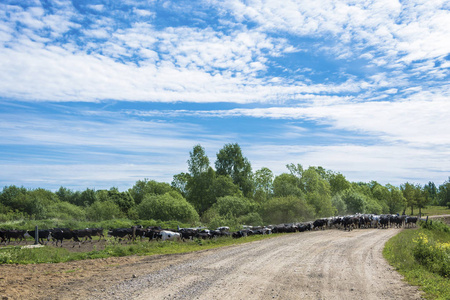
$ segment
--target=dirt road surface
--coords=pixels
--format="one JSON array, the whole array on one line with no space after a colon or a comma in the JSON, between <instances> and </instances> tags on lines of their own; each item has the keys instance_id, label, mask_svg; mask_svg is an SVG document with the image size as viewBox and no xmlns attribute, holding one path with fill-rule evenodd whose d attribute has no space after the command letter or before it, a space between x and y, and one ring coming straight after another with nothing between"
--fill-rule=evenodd
<instances>
[{"instance_id":1,"label":"dirt road surface","mask_svg":"<svg viewBox=\"0 0 450 300\"><path fill-rule=\"evenodd\" d=\"M382 256L382 249L388 239L398 233L400 229L362 229L349 232L337 230L318 231L289 234L256 242L194 253L162 256L113 258L57 264L18 266L0 265L0 299L195 299L397 299L420 299L420 293L416 287L409 286L395 270L389 266Z\"/></svg>"}]
</instances>

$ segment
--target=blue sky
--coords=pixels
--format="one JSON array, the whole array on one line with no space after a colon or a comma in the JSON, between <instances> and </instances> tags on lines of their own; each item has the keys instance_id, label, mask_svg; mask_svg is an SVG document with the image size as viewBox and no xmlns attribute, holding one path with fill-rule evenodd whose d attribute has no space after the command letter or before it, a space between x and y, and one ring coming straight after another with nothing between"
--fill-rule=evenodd
<instances>
[{"instance_id":1,"label":"blue sky","mask_svg":"<svg viewBox=\"0 0 450 300\"><path fill-rule=\"evenodd\" d=\"M323 167L344 174L348 180L399 185L406 182L424 184L428 182L442 183L450 176L450 5L448 1L352 1L237 0L219 1L7 1L0 2L0 184L55 189L63 186L77 190L117 187L122 190L129 188L138 180L146 178L169 183L175 174L186 172L189 153L197 143L204 147L213 166L218 151L227 143L238 143L255 171L266 166L277 175L287 171L285 165L289 163Z\"/></svg>"}]
</instances>

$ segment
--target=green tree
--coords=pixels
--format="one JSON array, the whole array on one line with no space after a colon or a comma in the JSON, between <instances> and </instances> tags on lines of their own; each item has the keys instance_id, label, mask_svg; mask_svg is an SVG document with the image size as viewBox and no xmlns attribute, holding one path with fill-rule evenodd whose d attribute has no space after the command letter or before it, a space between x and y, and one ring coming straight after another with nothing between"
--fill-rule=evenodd
<instances>
[{"instance_id":1,"label":"green tree","mask_svg":"<svg viewBox=\"0 0 450 300\"><path fill-rule=\"evenodd\" d=\"M416 204L419 209L419 216L423 215L422 214L422 209L426 207L431 201L432 200L429 193L428 192L425 187L423 189L420 185L416 185L415 188L415 192Z\"/></svg>"},{"instance_id":2,"label":"green tree","mask_svg":"<svg viewBox=\"0 0 450 300\"><path fill-rule=\"evenodd\" d=\"M135 202L133 198L129 192L127 191L123 192L119 192L118 189L113 188L106 192L108 193L107 194L108 200L112 200L120 209L123 213L124 215L128 215L128 213L131 208L135 206Z\"/></svg>"},{"instance_id":3,"label":"green tree","mask_svg":"<svg viewBox=\"0 0 450 300\"><path fill-rule=\"evenodd\" d=\"M211 200L208 202L215 203L217 198L228 196L234 196L241 197L243 196L242 192L237 185L234 184L230 176L219 175L214 178L208 190L209 196Z\"/></svg>"},{"instance_id":4,"label":"green tree","mask_svg":"<svg viewBox=\"0 0 450 300\"><path fill-rule=\"evenodd\" d=\"M276 176L273 182L273 193L274 197L283 197L290 196L303 197L303 192L299 187L300 179L294 175L286 173L283 173L277 176Z\"/></svg>"},{"instance_id":5,"label":"green tree","mask_svg":"<svg viewBox=\"0 0 450 300\"><path fill-rule=\"evenodd\" d=\"M387 203L389 209L389 213L393 214L395 213L399 213L406 205L406 200L400 188L396 187L392 185L389 184L385 187L387 187L390 193Z\"/></svg>"},{"instance_id":6,"label":"green tree","mask_svg":"<svg viewBox=\"0 0 450 300\"><path fill-rule=\"evenodd\" d=\"M72 198L74 194L75 193L71 190L67 188L61 186L55 193L61 201L72 203Z\"/></svg>"},{"instance_id":7,"label":"green tree","mask_svg":"<svg viewBox=\"0 0 450 300\"><path fill-rule=\"evenodd\" d=\"M79 203L75 203L76 205L81 206L86 206L86 207L91 205L95 202L97 201L96 193L95 190L87 188L85 191L81 192L80 198L79 199Z\"/></svg>"},{"instance_id":8,"label":"green tree","mask_svg":"<svg viewBox=\"0 0 450 300\"><path fill-rule=\"evenodd\" d=\"M252 170L251 165L247 158L243 156L240 146L236 143L234 144L226 144L217 154L217 159L215 163L216 171L218 175L228 175L232 178L234 183L239 186L243 193L245 197L252 197L253 193L253 189Z\"/></svg>"},{"instance_id":9,"label":"green tree","mask_svg":"<svg viewBox=\"0 0 450 300\"><path fill-rule=\"evenodd\" d=\"M429 181L424 187L424 191L428 194L426 196L433 205L438 205L438 189L434 183L434 182Z\"/></svg>"},{"instance_id":10,"label":"green tree","mask_svg":"<svg viewBox=\"0 0 450 300\"><path fill-rule=\"evenodd\" d=\"M335 195L346 190L350 188L351 186L350 182L345 178L345 176L339 173L331 173L328 180L330 185L331 195Z\"/></svg>"},{"instance_id":11,"label":"green tree","mask_svg":"<svg viewBox=\"0 0 450 300\"><path fill-rule=\"evenodd\" d=\"M13 209L19 209L16 204L16 200L18 197L22 197L26 195L27 193L27 189L23 187L18 187L14 185L10 185L12 186L5 186L2 191L0 195L0 203L7 207L9 207Z\"/></svg>"},{"instance_id":12,"label":"green tree","mask_svg":"<svg viewBox=\"0 0 450 300\"><path fill-rule=\"evenodd\" d=\"M200 145L196 145L190 153L190 158L188 161L189 174L184 175L183 178L179 175L178 179L186 181L184 185L185 193L187 201L192 204L199 214L203 214L215 202L214 193L211 189L212 186L216 177L216 173L209 165L209 158L206 156L205 151Z\"/></svg>"},{"instance_id":13,"label":"green tree","mask_svg":"<svg viewBox=\"0 0 450 300\"><path fill-rule=\"evenodd\" d=\"M450 209L450 176L447 181L446 181L441 185L439 186L438 193L439 204L443 206L448 206Z\"/></svg>"},{"instance_id":14,"label":"green tree","mask_svg":"<svg viewBox=\"0 0 450 300\"><path fill-rule=\"evenodd\" d=\"M265 167L263 167L255 172L254 179L255 193L254 197L259 203L264 202L271 197L273 190L273 184L274 176L271 170Z\"/></svg>"},{"instance_id":15,"label":"green tree","mask_svg":"<svg viewBox=\"0 0 450 300\"><path fill-rule=\"evenodd\" d=\"M190 154L190 159L186 162L188 163L188 167L191 177L195 177L205 172L207 172L210 163L205 151L205 149L199 144L195 146L194 146L193 150Z\"/></svg>"},{"instance_id":16,"label":"green tree","mask_svg":"<svg viewBox=\"0 0 450 300\"><path fill-rule=\"evenodd\" d=\"M192 204L195 208L200 215L213 205L215 201L214 195L211 193L210 188L213 184L216 176L215 171L210 167L207 171L200 174L190 179L187 185L188 194L187 197L188 202Z\"/></svg>"},{"instance_id":17,"label":"green tree","mask_svg":"<svg viewBox=\"0 0 450 300\"><path fill-rule=\"evenodd\" d=\"M337 216L338 215L342 215L340 216L347 214L347 206L345 202L342 197L342 195L343 194L339 193L335 195L334 195L331 200L332 204L336 209Z\"/></svg>"},{"instance_id":18,"label":"green tree","mask_svg":"<svg viewBox=\"0 0 450 300\"><path fill-rule=\"evenodd\" d=\"M152 180L145 179L143 180L138 180L132 188L128 190L136 205L140 204L144 197L148 195L162 195L168 192L173 191L173 189L171 185L167 183L163 183Z\"/></svg>"},{"instance_id":19,"label":"green tree","mask_svg":"<svg viewBox=\"0 0 450 300\"><path fill-rule=\"evenodd\" d=\"M372 198L366 198L366 202L365 213L376 214L382 214L383 212L383 208L381 204L376 199Z\"/></svg>"},{"instance_id":20,"label":"green tree","mask_svg":"<svg viewBox=\"0 0 450 300\"><path fill-rule=\"evenodd\" d=\"M365 213L367 204L366 201L366 196L352 189L351 189L344 191L342 194L342 198L346 204L347 208L347 212L352 214L359 213Z\"/></svg>"},{"instance_id":21,"label":"green tree","mask_svg":"<svg viewBox=\"0 0 450 300\"><path fill-rule=\"evenodd\" d=\"M406 204L405 211L407 206L411 208L411 215L413 215L414 206L416 206L417 202L416 194L416 190L415 185L408 182L404 183L406 184L401 185L401 187L400 187L404 197L406 200Z\"/></svg>"},{"instance_id":22,"label":"green tree","mask_svg":"<svg viewBox=\"0 0 450 300\"><path fill-rule=\"evenodd\" d=\"M186 173L182 172L173 176L173 179L171 185L174 189L180 193L183 197L187 197L188 193L188 189L187 186L190 179L191 181L191 175L188 173Z\"/></svg>"},{"instance_id":23,"label":"green tree","mask_svg":"<svg viewBox=\"0 0 450 300\"><path fill-rule=\"evenodd\" d=\"M320 175L325 173L320 169L310 167L302 173L301 180L307 202L315 208L316 217L326 217L333 216L336 211L332 204L331 199L331 190L329 182Z\"/></svg>"},{"instance_id":24,"label":"green tree","mask_svg":"<svg viewBox=\"0 0 450 300\"><path fill-rule=\"evenodd\" d=\"M381 207L381 212L379 213L390 213L389 203L392 202L391 197L391 193L388 187L389 186L383 186L379 184L376 184L372 189L372 197L369 197L369 199L373 199L377 201L379 206Z\"/></svg>"}]
</instances>

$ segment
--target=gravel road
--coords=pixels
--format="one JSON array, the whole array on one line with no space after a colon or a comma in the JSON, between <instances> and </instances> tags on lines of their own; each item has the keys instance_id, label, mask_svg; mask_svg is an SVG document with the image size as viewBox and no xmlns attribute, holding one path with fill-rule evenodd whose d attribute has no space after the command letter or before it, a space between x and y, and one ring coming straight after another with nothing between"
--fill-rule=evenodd
<instances>
[{"instance_id":1,"label":"gravel road","mask_svg":"<svg viewBox=\"0 0 450 300\"><path fill-rule=\"evenodd\" d=\"M159 268L133 276L98 293L91 294L89 299L244 299L414 299L421 299L418 289L403 282L402 277L389 266L382 256L382 249L388 239L398 233L398 229L381 230L377 229L367 229L348 232L336 230L319 231L290 234L266 240L205 252L189 259L175 259L173 263L169 261Z\"/></svg>"}]
</instances>

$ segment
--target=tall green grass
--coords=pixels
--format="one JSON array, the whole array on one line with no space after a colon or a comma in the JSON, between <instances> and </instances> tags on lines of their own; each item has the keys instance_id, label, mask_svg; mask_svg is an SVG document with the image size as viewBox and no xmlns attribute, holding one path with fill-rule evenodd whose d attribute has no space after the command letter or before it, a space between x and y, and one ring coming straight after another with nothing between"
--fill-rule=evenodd
<instances>
[{"instance_id":1,"label":"tall green grass","mask_svg":"<svg viewBox=\"0 0 450 300\"><path fill-rule=\"evenodd\" d=\"M392 238L386 243L383 254L390 264L396 268L405 278L411 284L419 286L424 292L424 297L428 299L450 299L450 279L447 274L450 262L449 258L443 259L442 253L438 253L439 249L434 247L436 245L446 244L450 242L450 227L438 221L423 223L421 228L414 230L405 230ZM425 238L427 242L424 243Z\"/></svg>"}]
</instances>

